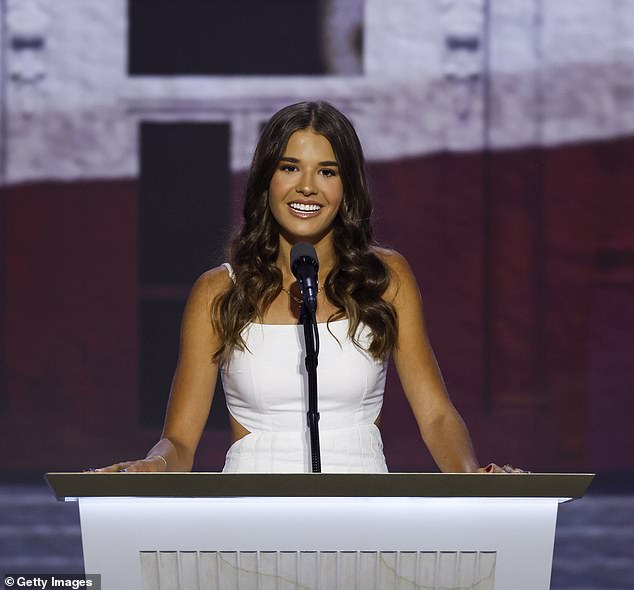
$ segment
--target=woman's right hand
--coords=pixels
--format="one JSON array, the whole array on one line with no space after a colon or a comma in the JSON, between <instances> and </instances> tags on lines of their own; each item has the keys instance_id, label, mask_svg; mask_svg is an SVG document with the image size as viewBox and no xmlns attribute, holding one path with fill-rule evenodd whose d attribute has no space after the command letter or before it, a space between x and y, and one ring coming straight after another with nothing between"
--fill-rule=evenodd
<instances>
[{"instance_id":1,"label":"woman's right hand","mask_svg":"<svg viewBox=\"0 0 634 590\"><path fill-rule=\"evenodd\" d=\"M475 473L481 473L496 474L500 473L513 474L526 474L530 472L523 469L517 468L507 464L501 467L494 463L490 463L488 466L477 469Z\"/></svg>"},{"instance_id":2,"label":"woman's right hand","mask_svg":"<svg viewBox=\"0 0 634 590\"><path fill-rule=\"evenodd\" d=\"M139 460L119 462L102 468L88 470L86 473L104 473L127 472L163 472L167 471L167 461L160 455L152 455L154 456Z\"/></svg>"}]
</instances>

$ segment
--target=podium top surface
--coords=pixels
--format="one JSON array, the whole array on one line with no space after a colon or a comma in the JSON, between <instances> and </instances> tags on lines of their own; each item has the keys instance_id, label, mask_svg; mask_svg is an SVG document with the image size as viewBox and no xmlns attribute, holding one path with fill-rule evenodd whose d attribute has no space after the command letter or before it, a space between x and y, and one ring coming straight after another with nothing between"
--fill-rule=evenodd
<instances>
[{"instance_id":1,"label":"podium top surface","mask_svg":"<svg viewBox=\"0 0 634 590\"><path fill-rule=\"evenodd\" d=\"M176 498L269 497L422 497L438 498L461 497L557 498L574 499L582 497L595 474L523 474L519 475L499 474L392 473L386 474L228 474L207 472L181 473L169 472L165 473L47 473L45 479L58 499L88 497L153 497Z\"/></svg>"}]
</instances>

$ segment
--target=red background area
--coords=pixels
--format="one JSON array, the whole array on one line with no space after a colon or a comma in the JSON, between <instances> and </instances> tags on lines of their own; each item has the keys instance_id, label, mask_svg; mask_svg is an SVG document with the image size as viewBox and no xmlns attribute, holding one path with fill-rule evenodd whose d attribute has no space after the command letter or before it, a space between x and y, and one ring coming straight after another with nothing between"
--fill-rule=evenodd
<instances>
[{"instance_id":1,"label":"red background area","mask_svg":"<svg viewBox=\"0 0 634 590\"><path fill-rule=\"evenodd\" d=\"M380 241L406 255L421 285L430 335L452 397L469 426L481 461L513 462L536 471L566 469L617 470L634 469L634 438L630 433L634 373L634 139L541 150L467 154L443 154L370 166L377 208L377 231ZM138 306L141 294L138 278L137 184L134 180L31 184L5 187L2 193L2 266L0 407L0 469L14 472L78 469L143 455L159 435L159 430L140 427L138 383ZM392 369L381 424L391 471L433 469ZM206 432L197 457L196 469L220 469L228 443L227 431ZM233 203L238 212L241 177L235 177Z\"/></svg>"}]
</instances>

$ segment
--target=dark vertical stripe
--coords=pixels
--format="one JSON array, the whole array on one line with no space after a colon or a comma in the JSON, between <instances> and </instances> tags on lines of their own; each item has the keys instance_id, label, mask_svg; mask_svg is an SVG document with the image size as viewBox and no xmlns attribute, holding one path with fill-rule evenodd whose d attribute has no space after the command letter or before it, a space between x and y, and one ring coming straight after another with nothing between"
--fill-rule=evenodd
<instances>
[{"instance_id":1,"label":"dark vertical stripe","mask_svg":"<svg viewBox=\"0 0 634 590\"><path fill-rule=\"evenodd\" d=\"M226 123L145 123L141 124L140 185L140 280L143 285L191 285L198 275L220 261L229 231L229 128Z\"/></svg>"},{"instance_id":2,"label":"dark vertical stripe","mask_svg":"<svg viewBox=\"0 0 634 590\"><path fill-rule=\"evenodd\" d=\"M139 375L141 410L141 424L146 427L160 427L163 422L172 377L176 363L178 353L179 327L184 301L180 300L141 300L139 307L139 336L140 340L139 361Z\"/></svg>"},{"instance_id":3,"label":"dark vertical stripe","mask_svg":"<svg viewBox=\"0 0 634 590\"><path fill-rule=\"evenodd\" d=\"M141 170L139 204L139 278L144 295L139 304L140 331L139 336L139 370L141 421L146 427L158 427L162 424L178 353L179 331L184 301L178 292L188 290L199 275L220 261L229 229L229 128L228 124L183 122L179 123L142 123L140 132ZM227 413L221 383L219 378L209 423L210 427L227 428Z\"/></svg>"}]
</instances>

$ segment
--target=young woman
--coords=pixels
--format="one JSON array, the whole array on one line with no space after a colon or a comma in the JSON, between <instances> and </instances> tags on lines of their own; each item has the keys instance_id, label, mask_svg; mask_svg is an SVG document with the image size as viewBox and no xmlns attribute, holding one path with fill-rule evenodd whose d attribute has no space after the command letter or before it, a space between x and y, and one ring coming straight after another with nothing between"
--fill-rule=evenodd
<instances>
[{"instance_id":1,"label":"young woman","mask_svg":"<svg viewBox=\"0 0 634 590\"><path fill-rule=\"evenodd\" d=\"M362 149L354 128L344 115L327 103L302 102L279 110L266 125L256 148L246 188L243 225L231 244L230 262L204 273L194 285L183 315L179 358L171 391L162 437L143 460L120 462L99 471L189 471L208 416L218 373L222 375L234 442L227 454L225 472L302 472L311 470L309 441L306 424L306 386L302 327L298 321L302 300L290 267L290 248L299 241L313 244L319 261L317 319L321 345L318 370L321 458L323 472L387 472L380 433L376 425L382 405L388 356L392 353L400 379L424 440L439 468L444 472L513 471L493 464L479 470L467 429L448 396L427 337L418 285L405 259L396 252L380 248L373 243L372 206L368 190Z\"/></svg>"}]
</instances>

